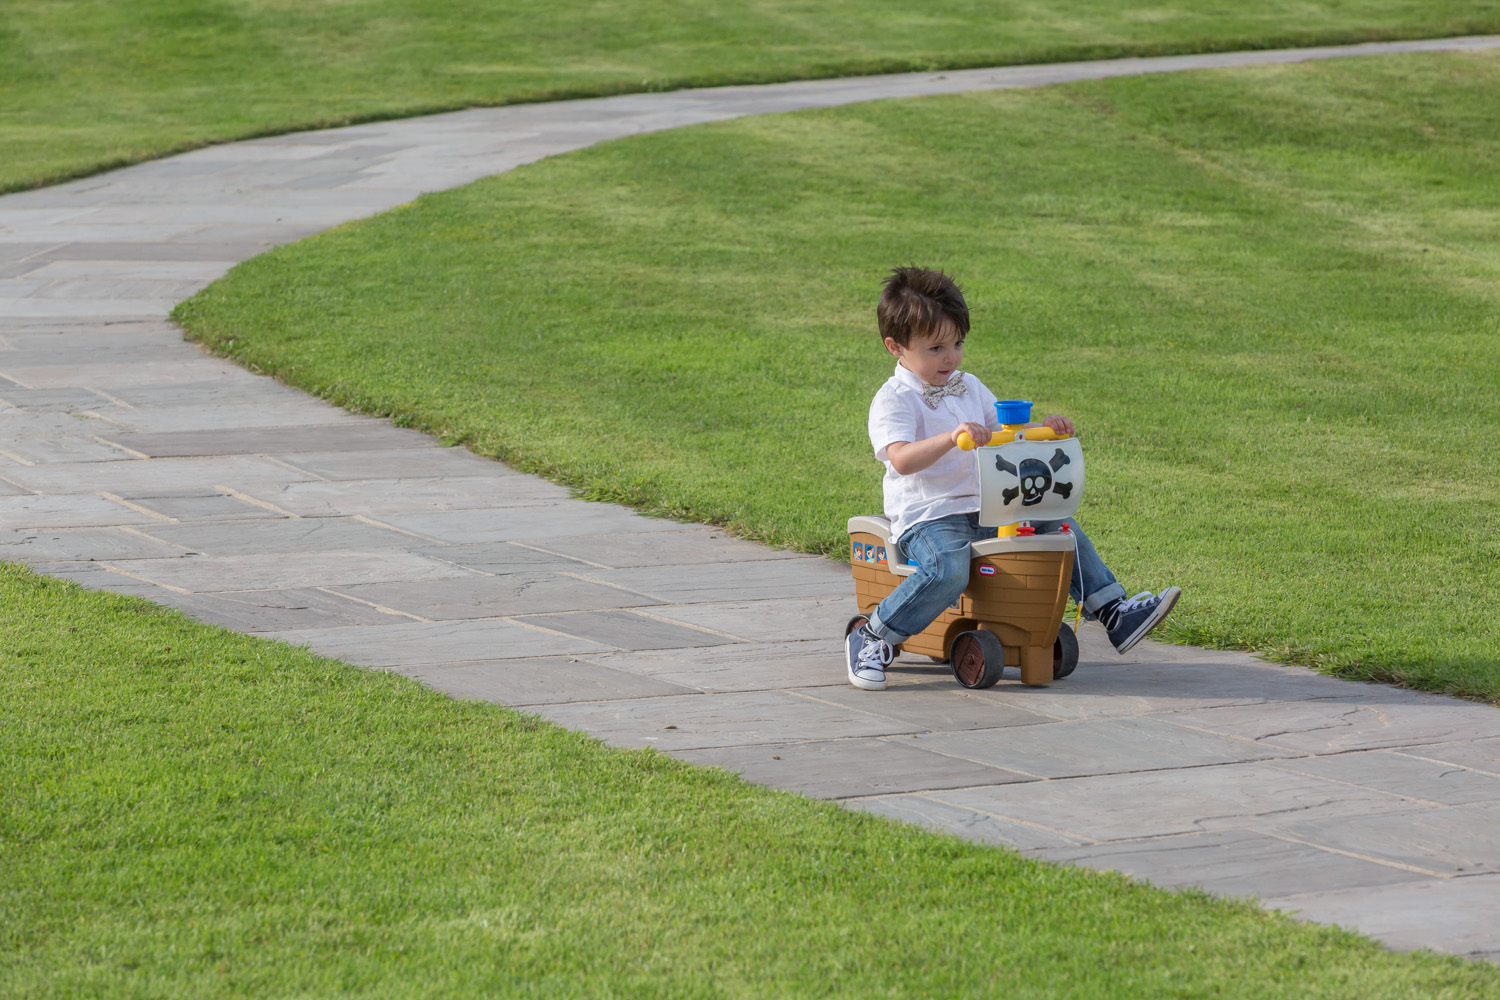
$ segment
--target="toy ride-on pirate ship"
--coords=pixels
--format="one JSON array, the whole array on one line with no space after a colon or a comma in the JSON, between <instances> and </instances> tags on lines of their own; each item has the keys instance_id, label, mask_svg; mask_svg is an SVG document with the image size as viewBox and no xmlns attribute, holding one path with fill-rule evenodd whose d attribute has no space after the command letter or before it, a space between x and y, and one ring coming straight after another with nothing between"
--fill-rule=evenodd
<instances>
[{"instance_id":1,"label":"toy ride-on pirate ship","mask_svg":"<svg viewBox=\"0 0 1500 1000\"><path fill-rule=\"evenodd\" d=\"M1043 535L1033 534L1029 521L1059 521L1076 513L1084 481L1083 455L1075 437L1059 438L1049 427L1027 427L1031 405L1028 401L1003 401L996 404L1001 427L986 446L978 448L963 434L959 445L974 452L980 487L980 525L998 528L996 537L971 543L971 580L960 598L923 631L897 647L897 652L924 654L939 662L947 659L959 684L972 689L988 688L1001 679L1005 666L1019 667L1022 683L1041 686L1071 673L1078 662L1078 642L1071 628L1062 620L1073 572L1076 539L1067 528ZM852 572L860 611L846 626L846 634L863 623L880 602L916 570L890 539L888 518L859 515L848 520Z\"/></svg>"}]
</instances>

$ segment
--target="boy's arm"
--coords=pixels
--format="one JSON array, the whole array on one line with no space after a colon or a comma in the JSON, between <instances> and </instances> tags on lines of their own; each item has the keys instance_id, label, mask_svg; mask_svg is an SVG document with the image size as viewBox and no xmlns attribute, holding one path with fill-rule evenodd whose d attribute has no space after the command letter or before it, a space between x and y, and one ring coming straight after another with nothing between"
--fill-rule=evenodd
<instances>
[{"instance_id":1,"label":"boy's arm","mask_svg":"<svg viewBox=\"0 0 1500 1000\"><path fill-rule=\"evenodd\" d=\"M885 449L886 456L897 473L903 475L910 475L930 467L957 445L958 436L962 433L968 433L978 445L982 446L988 442L991 436L990 429L980 424L965 421L951 432L935 435L917 442L899 441L889 443Z\"/></svg>"}]
</instances>

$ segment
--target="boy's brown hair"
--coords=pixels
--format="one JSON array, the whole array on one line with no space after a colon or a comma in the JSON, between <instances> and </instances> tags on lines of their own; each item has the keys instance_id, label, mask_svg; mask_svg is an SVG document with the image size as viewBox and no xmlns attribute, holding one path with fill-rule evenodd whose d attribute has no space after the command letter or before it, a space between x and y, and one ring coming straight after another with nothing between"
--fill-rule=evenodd
<instances>
[{"instance_id":1,"label":"boy's brown hair","mask_svg":"<svg viewBox=\"0 0 1500 1000\"><path fill-rule=\"evenodd\" d=\"M970 329L969 312L960 287L946 273L912 266L896 267L883 281L883 288L877 308L878 327L882 340L890 338L903 348L909 347L912 338L933 336L951 324L962 338Z\"/></svg>"}]
</instances>

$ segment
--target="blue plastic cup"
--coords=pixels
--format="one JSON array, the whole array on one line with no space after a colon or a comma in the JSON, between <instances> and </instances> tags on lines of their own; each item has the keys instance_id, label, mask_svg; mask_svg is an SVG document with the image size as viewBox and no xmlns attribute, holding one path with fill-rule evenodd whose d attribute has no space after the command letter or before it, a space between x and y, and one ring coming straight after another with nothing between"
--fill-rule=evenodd
<instances>
[{"instance_id":1,"label":"blue plastic cup","mask_svg":"<svg viewBox=\"0 0 1500 1000\"><path fill-rule=\"evenodd\" d=\"M995 403L999 423L1013 425L1022 424L1030 423L1032 402L1023 400L1004 400Z\"/></svg>"}]
</instances>

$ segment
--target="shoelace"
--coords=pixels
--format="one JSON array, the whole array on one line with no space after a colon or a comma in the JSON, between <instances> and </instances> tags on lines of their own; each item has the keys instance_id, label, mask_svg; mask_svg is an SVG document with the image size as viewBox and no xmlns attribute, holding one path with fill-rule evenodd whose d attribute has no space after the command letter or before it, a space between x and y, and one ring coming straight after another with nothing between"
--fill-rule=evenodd
<instances>
[{"instance_id":1,"label":"shoelace","mask_svg":"<svg viewBox=\"0 0 1500 1000\"><path fill-rule=\"evenodd\" d=\"M1138 594L1121 603L1118 607L1118 612L1122 613L1130 611L1142 606L1154 598L1152 591L1145 591Z\"/></svg>"},{"instance_id":2,"label":"shoelace","mask_svg":"<svg viewBox=\"0 0 1500 1000\"><path fill-rule=\"evenodd\" d=\"M877 669L882 670L891 663L893 656L893 650L889 643L882 640L871 640L867 639L861 648L858 658L858 670Z\"/></svg>"}]
</instances>

